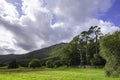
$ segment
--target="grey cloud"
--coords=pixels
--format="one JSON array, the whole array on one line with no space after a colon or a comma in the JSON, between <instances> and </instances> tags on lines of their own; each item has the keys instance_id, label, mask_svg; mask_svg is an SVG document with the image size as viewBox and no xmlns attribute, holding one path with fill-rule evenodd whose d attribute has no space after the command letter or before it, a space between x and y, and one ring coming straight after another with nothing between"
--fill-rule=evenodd
<instances>
[{"instance_id":1,"label":"grey cloud","mask_svg":"<svg viewBox=\"0 0 120 80\"><path fill-rule=\"evenodd\" d=\"M40 13L42 14L38 13L37 13L35 17L37 18L35 19L39 21L33 22L30 20L28 19L30 18L25 18L28 20L24 20L24 24L27 24L27 26L25 27L22 26L17 24L13 24L8 22L1 18L0 19L0 24L4 26L5 28L13 33L14 37L14 38L16 41L16 43L13 43L17 46L23 49L28 51L39 48L47 46L53 44L57 43L65 39L69 39L67 38L71 37L72 32L71 34L70 31L69 33L70 29L67 31L63 30L65 29L59 28L54 29L50 27L50 17L46 14ZM41 44L41 47L38 47L38 45L36 41L40 41L39 40L39 39L44 41L45 42L42 46ZM37 40L36 39L37 36Z\"/></svg>"},{"instance_id":2,"label":"grey cloud","mask_svg":"<svg viewBox=\"0 0 120 80\"><path fill-rule=\"evenodd\" d=\"M34 35L29 33L28 32L28 31L21 26L17 24L11 24L11 23L4 20L5 19L0 18L0 24L4 26L7 30L11 31L14 35L14 37L17 43L13 43L20 47L26 50L30 50L37 47L35 44L34 39ZM31 38L31 36L32 36L32 37ZM28 46L29 46L29 47L28 48Z\"/></svg>"},{"instance_id":3,"label":"grey cloud","mask_svg":"<svg viewBox=\"0 0 120 80\"><path fill-rule=\"evenodd\" d=\"M0 54L4 54L5 50L1 47L0 48Z\"/></svg>"},{"instance_id":4,"label":"grey cloud","mask_svg":"<svg viewBox=\"0 0 120 80\"><path fill-rule=\"evenodd\" d=\"M30 32L32 34L33 33L38 37L43 40L44 40L45 43L41 46L46 46L50 45L54 43L54 44L61 41L65 39L67 39L72 36L70 35L73 33L68 32L72 30L68 29L68 31L66 31L62 28L58 27L60 28L56 28L54 29L50 27L50 18L52 17L48 16L50 14L44 13L39 12L35 14L36 20L38 21L34 22L30 22L30 20L25 20L24 24L27 24L29 26L30 30L29 34ZM65 25L64 27L66 28Z\"/></svg>"},{"instance_id":5,"label":"grey cloud","mask_svg":"<svg viewBox=\"0 0 120 80\"><path fill-rule=\"evenodd\" d=\"M8 53L12 54L16 51L13 49L3 48L5 49L2 49Z\"/></svg>"},{"instance_id":6,"label":"grey cloud","mask_svg":"<svg viewBox=\"0 0 120 80\"><path fill-rule=\"evenodd\" d=\"M65 40L69 40L77 33L82 31L83 29L83 27L80 27L80 24L83 23L89 18L93 17L93 15L95 15L99 12L103 12L107 11L112 4L111 5L111 0L75 0L44 0L46 4L43 6L46 8L51 12L46 13L39 11L35 11L34 16L36 20L37 21L33 21L26 15L22 15L23 19L22 17L21 23L27 26L24 27L16 23L17 24L13 24L7 21L6 21L2 18L0 18L0 24L2 25L8 30L12 32L16 41L14 44L16 45L16 46L28 51L35 49L36 49L60 42ZM63 22L64 24L64 26L61 26L56 28L52 28L51 25L50 20L51 22L51 14L54 14L56 18L57 21L55 22ZM57 6L61 11L62 13L62 15L55 13L54 11ZM37 43L41 41L44 41L44 43L39 44ZM8 49L5 50L12 52L12 50ZM84 29L87 29L89 27L84 27ZM101 5L99 5L100 3ZM102 6L102 9L101 7ZM14 50L13 51L14 53Z\"/></svg>"},{"instance_id":7,"label":"grey cloud","mask_svg":"<svg viewBox=\"0 0 120 80\"><path fill-rule=\"evenodd\" d=\"M12 54L16 51L13 49L11 49L6 46L7 47L3 46L5 47L0 47L0 54L9 54L7 53Z\"/></svg>"}]
</instances>

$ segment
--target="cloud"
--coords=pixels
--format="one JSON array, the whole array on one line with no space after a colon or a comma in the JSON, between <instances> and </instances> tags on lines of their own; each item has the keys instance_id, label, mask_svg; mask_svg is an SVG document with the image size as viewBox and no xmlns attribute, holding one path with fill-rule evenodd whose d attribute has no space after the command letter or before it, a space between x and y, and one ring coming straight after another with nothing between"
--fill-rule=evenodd
<instances>
[{"instance_id":1,"label":"cloud","mask_svg":"<svg viewBox=\"0 0 120 80\"><path fill-rule=\"evenodd\" d=\"M18 5L22 5L21 8L22 11L20 14L16 7L16 6L11 3L6 2L8 1L2 0L0 2L0 12L0 43L6 45L4 46L0 46L0 52L6 53L24 53L27 51L29 51L37 49L51 45L57 43L64 41L67 42L71 40L73 36L80 33L81 31L86 30L91 26L96 25L101 26L102 28L103 33L112 32L118 30L119 28L113 24L113 23L97 19L96 16L99 16L99 13L103 13L109 10L109 9L112 5L112 0L65 0L20 0L23 2ZM3 39L3 35L7 37L4 37ZM24 14L21 15L21 13L22 13ZM109 31L108 29L109 27Z\"/></svg>"},{"instance_id":2,"label":"cloud","mask_svg":"<svg viewBox=\"0 0 120 80\"><path fill-rule=\"evenodd\" d=\"M99 24L98 24L101 28L102 33L104 34L108 33L107 34L111 33L110 34L116 31L119 31L120 29L118 26L114 26L116 25L110 22L99 20Z\"/></svg>"},{"instance_id":3,"label":"cloud","mask_svg":"<svg viewBox=\"0 0 120 80\"><path fill-rule=\"evenodd\" d=\"M14 19L14 21L19 17L19 13L17 12L16 7L12 4L8 3L4 0L0 0L0 17L6 19L8 21L13 21Z\"/></svg>"},{"instance_id":4,"label":"cloud","mask_svg":"<svg viewBox=\"0 0 120 80\"><path fill-rule=\"evenodd\" d=\"M66 20L66 19L71 22L78 24L83 22L87 19L91 17L95 17L96 14L100 12L103 13L101 12L106 12L112 5L112 0L105 0L107 1L103 0L55 0L54 2L51 0L45 0L47 4L48 5L46 5L48 9L50 9L51 12L56 15L57 19L59 19L61 21Z\"/></svg>"},{"instance_id":5,"label":"cloud","mask_svg":"<svg viewBox=\"0 0 120 80\"><path fill-rule=\"evenodd\" d=\"M104 34L109 34L110 32L110 34L116 31L119 31L120 29L117 25L116 27L115 24L111 22L100 20L94 18L90 19L92 18L89 19L85 22L82 24L80 25L83 27L82 30L86 30L87 27L87 29L91 26L97 26L101 27L101 32ZM81 31L80 30L80 28L78 26L77 32Z\"/></svg>"},{"instance_id":6,"label":"cloud","mask_svg":"<svg viewBox=\"0 0 120 80\"><path fill-rule=\"evenodd\" d=\"M19 47L14 44L16 43L16 40L14 39L14 35L2 25L1 25L1 23L0 23L0 54L10 54L10 53L12 54L16 52L16 53L22 53L22 52L25 52L25 50L21 49L21 47ZM9 26L9 27L11 27ZM0 21L1 22L1 21Z\"/></svg>"}]
</instances>

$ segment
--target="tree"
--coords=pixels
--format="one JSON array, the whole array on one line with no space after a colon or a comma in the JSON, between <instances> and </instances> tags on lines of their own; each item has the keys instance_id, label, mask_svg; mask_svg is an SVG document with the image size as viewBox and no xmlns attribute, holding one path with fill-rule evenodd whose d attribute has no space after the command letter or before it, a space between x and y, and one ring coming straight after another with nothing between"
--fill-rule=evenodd
<instances>
[{"instance_id":1,"label":"tree","mask_svg":"<svg viewBox=\"0 0 120 80\"><path fill-rule=\"evenodd\" d=\"M86 43L83 39L83 37L81 36L79 36L79 43L77 49L78 47L80 61L80 65L82 66L86 64L86 51L87 51L85 47Z\"/></svg>"},{"instance_id":2,"label":"tree","mask_svg":"<svg viewBox=\"0 0 120 80\"><path fill-rule=\"evenodd\" d=\"M53 60L47 60L46 63L46 67L51 68L55 67L54 66L54 64Z\"/></svg>"},{"instance_id":3,"label":"tree","mask_svg":"<svg viewBox=\"0 0 120 80\"><path fill-rule=\"evenodd\" d=\"M71 42L70 40L70 43L61 50L61 58L64 63L65 64L70 66L71 65L82 65L80 66L87 65L91 65L91 59L93 63L93 59L93 57L95 60L94 61L97 61L94 63L98 63L96 64L100 63L100 65L102 60L103 62L103 60L98 53L99 51L99 39L100 35L101 31L100 33L100 28L95 26L96 27L91 27L89 30L81 32L81 33L73 38ZM98 57L96 58L94 58L94 57L95 53Z\"/></svg>"},{"instance_id":4,"label":"tree","mask_svg":"<svg viewBox=\"0 0 120 80\"><path fill-rule=\"evenodd\" d=\"M87 63L89 65L93 65L95 64L91 63L92 61L93 63L95 51L95 44L93 40L90 40L87 46L88 48Z\"/></svg>"},{"instance_id":5,"label":"tree","mask_svg":"<svg viewBox=\"0 0 120 80\"><path fill-rule=\"evenodd\" d=\"M29 67L32 68L41 67L41 64L39 59L32 59L29 63Z\"/></svg>"},{"instance_id":6,"label":"tree","mask_svg":"<svg viewBox=\"0 0 120 80\"><path fill-rule=\"evenodd\" d=\"M90 38L90 33L92 33L88 30L89 31L85 31L81 32L80 37L81 35L82 40L86 43L85 44L83 47L85 46L86 52L85 54L86 58L86 65L88 62L87 63L88 59L87 61L88 53L88 42Z\"/></svg>"},{"instance_id":7,"label":"tree","mask_svg":"<svg viewBox=\"0 0 120 80\"><path fill-rule=\"evenodd\" d=\"M105 64L105 60L98 54L94 54L94 57L90 60L91 64L91 65L98 66L104 66Z\"/></svg>"},{"instance_id":8,"label":"tree","mask_svg":"<svg viewBox=\"0 0 120 80\"><path fill-rule=\"evenodd\" d=\"M120 30L119 32L115 32L114 34L109 35L105 35L100 41L100 52L103 58L105 58L106 62L105 68L106 72L107 77L108 76L111 76L115 74L113 73L120 73Z\"/></svg>"},{"instance_id":9,"label":"tree","mask_svg":"<svg viewBox=\"0 0 120 80\"><path fill-rule=\"evenodd\" d=\"M19 67L17 61L15 60L17 59L13 60L8 64L8 68L11 69L18 68Z\"/></svg>"},{"instance_id":10,"label":"tree","mask_svg":"<svg viewBox=\"0 0 120 80\"><path fill-rule=\"evenodd\" d=\"M63 62L63 64L68 66L73 65L79 65L80 61L80 57L78 48L79 42L79 35L78 35L74 37L72 41L70 41L70 43L66 46L63 48L61 53L62 55L61 54L61 59Z\"/></svg>"},{"instance_id":11,"label":"tree","mask_svg":"<svg viewBox=\"0 0 120 80\"><path fill-rule=\"evenodd\" d=\"M79 46L79 35L78 35L73 38L73 39L69 44L69 49L71 54L69 55L71 56L70 65L79 65L80 61L80 54L79 56L80 53L78 48Z\"/></svg>"},{"instance_id":12,"label":"tree","mask_svg":"<svg viewBox=\"0 0 120 80\"><path fill-rule=\"evenodd\" d=\"M96 54L98 54L98 39L102 36L101 29L100 27L96 26L92 26L89 28L89 32L92 34L93 34L95 40L95 44Z\"/></svg>"},{"instance_id":13,"label":"tree","mask_svg":"<svg viewBox=\"0 0 120 80\"><path fill-rule=\"evenodd\" d=\"M56 60L55 62L54 60L53 66L54 64L54 68L56 68L62 66L62 62L60 60Z\"/></svg>"}]
</instances>

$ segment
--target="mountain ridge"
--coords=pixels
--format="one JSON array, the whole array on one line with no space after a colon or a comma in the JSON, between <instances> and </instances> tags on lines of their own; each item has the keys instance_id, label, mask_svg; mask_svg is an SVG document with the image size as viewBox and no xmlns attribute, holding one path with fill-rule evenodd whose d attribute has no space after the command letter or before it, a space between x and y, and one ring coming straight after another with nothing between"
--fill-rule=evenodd
<instances>
[{"instance_id":1,"label":"mountain ridge","mask_svg":"<svg viewBox=\"0 0 120 80\"><path fill-rule=\"evenodd\" d=\"M56 44L51 46L36 50L34 50L24 54L12 54L4 55L0 55L0 66L6 65L11 62L11 61L16 59L18 63L22 66L28 66L28 62L32 59L37 58L41 60L43 60L48 57L53 53L56 51L60 50L62 48L69 43L58 43L60 44Z\"/></svg>"}]
</instances>

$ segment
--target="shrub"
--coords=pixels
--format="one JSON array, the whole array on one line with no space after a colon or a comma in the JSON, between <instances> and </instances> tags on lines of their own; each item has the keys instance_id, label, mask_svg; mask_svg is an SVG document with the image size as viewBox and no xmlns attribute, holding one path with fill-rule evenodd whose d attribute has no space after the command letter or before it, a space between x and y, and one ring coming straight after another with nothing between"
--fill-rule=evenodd
<instances>
[{"instance_id":1,"label":"shrub","mask_svg":"<svg viewBox=\"0 0 120 80\"><path fill-rule=\"evenodd\" d=\"M101 66L105 65L105 60L98 54L94 54L94 58L91 59L90 62L92 66L100 66L101 64Z\"/></svg>"},{"instance_id":2,"label":"shrub","mask_svg":"<svg viewBox=\"0 0 120 80\"><path fill-rule=\"evenodd\" d=\"M29 63L29 67L32 68L41 67L41 64L39 59L32 59Z\"/></svg>"},{"instance_id":3,"label":"shrub","mask_svg":"<svg viewBox=\"0 0 120 80\"><path fill-rule=\"evenodd\" d=\"M105 71L106 77L110 77L111 76L111 72L110 71L106 71L106 73Z\"/></svg>"},{"instance_id":4,"label":"shrub","mask_svg":"<svg viewBox=\"0 0 120 80\"><path fill-rule=\"evenodd\" d=\"M17 62L18 61L14 60L12 61L8 64L8 68L11 69L18 68L19 67Z\"/></svg>"},{"instance_id":5,"label":"shrub","mask_svg":"<svg viewBox=\"0 0 120 80\"><path fill-rule=\"evenodd\" d=\"M112 75L114 78L118 78L119 76L119 72L118 71L114 71L113 70Z\"/></svg>"},{"instance_id":6,"label":"shrub","mask_svg":"<svg viewBox=\"0 0 120 80\"><path fill-rule=\"evenodd\" d=\"M102 57L106 60L105 70L110 71L111 72L111 76L118 75L116 73L116 72L113 71L119 71L120 71L120 31L118 31L114 33L109 35L105 35L105 36L101 38L100 43L100 53ZM118 72L117 72L119 75L120 73Z\"/></svg>"},{"instance_id":7,"label":"shrub","mask_svg":"<svg viewBox=\"0 0 120 80\"><path fill-rule=\"evenodd\" d=\"M62 62L59 60L58 60L53 63L53 64L55 68L62 66Z\"/></svg>"},{"instance_id":8,"label":"shrub","mask_svg":"<svg viewBox=\"0 0 120 80\"><path fill-rule=\"evenodd\" d=\"M19 64L21 67L28 67L29 65L29 61L20 61Z\"/></svg>"},{"instance_id":9,"label":"shrub","mask_svg":"<svg viewBox=\"0 0 120 80\"><path fill-rule=\"evenodd\" d=\"M92 58L90 61L91 65L94 66L96 61L95 58Z\"/></svg>"},{"instance_id":10,"label":"shrub","mask_svg":"<svg viewBox=\"0 0 120 80\"><path fill-rule=\"evenodd\" d=\"M46 62L46 67L51 68L53 68L54 67L53 60L49 60L47 61Z\"/></svg>"}]
</instances>

